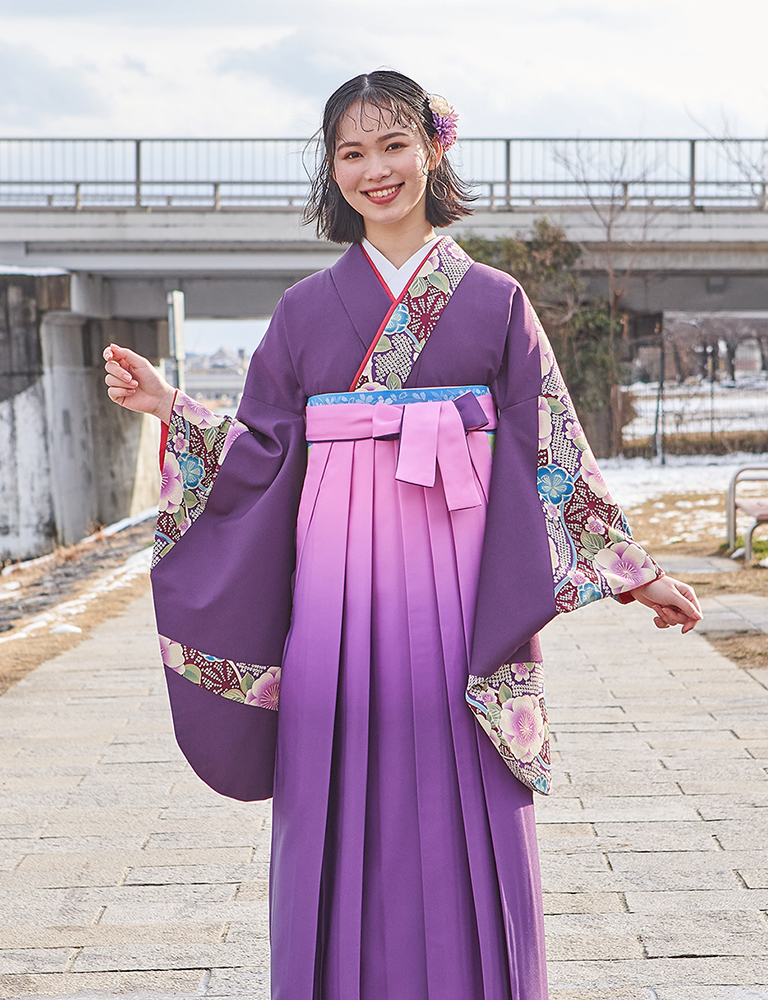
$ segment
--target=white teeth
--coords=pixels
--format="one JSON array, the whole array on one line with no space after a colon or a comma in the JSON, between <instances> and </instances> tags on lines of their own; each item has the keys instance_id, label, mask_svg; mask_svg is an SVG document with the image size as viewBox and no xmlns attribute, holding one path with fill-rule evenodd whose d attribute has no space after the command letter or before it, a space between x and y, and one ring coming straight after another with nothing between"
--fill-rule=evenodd
<instances>
[{"instance_id":1,"label":"white teeth","mask_svg":"<svg viewBox=\"0 0 768 1000\"><path fill-rule=\"evenodd\" d=\"M394 193L398 189L398 185L390 188L382 190L376 191L369 191L365 193L372 198L383 198L388 196Z\"/></svg>"}]
</instances>

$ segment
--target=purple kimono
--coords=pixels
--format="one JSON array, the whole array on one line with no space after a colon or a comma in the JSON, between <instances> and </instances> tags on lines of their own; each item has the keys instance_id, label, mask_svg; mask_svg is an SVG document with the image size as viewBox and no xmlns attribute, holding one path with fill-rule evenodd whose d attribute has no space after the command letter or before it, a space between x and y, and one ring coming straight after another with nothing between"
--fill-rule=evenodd
<instances>
[{"instance_id":1,"label":"purple kimono","mask_svg":"<svg viewBox=\"0 0 768 1000\"><path fill-rule=\"evenodd\" d=\"M184 395L177 398L166 447L152 584L177 737L191 765L213 788L240 799L267 797L274 790L270 904L273 999L282 1000L543 1000L547 996L540 883L531 789L549 790L548 730L537 632L558 613L609 595L619 595L655 578L660 571L630 536L587 447L540 324L519 285L507 275L473 262L447 237L424 258L402 296L393 299L357 244L332 266L287 291L251 364L236 421L218 418Z\"/></svg>"}]
</instances>

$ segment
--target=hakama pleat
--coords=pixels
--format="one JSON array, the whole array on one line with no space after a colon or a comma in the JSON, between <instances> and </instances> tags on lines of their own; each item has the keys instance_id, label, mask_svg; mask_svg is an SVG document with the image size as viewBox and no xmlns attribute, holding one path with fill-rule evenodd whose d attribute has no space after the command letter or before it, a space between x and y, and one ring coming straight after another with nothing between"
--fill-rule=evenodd
<instances>
[{"instance_id":1,"label":"hakama pleat","mask_svg":"<svg viewBox=\"0 0 768 1000\"><path fill-rule=\"evenodd\" d=\"M532 793L512 776L484 733L480 731L464 699L491 459L487 434L471 433L467 438L480 505L450 512L439 470L432 488L396 480L397 440L337 440L312 444L299 519L293 619L283 663L275 786L271 898L273 1000L545 1000L543 924Z\"/></svg>"}]
</instances>

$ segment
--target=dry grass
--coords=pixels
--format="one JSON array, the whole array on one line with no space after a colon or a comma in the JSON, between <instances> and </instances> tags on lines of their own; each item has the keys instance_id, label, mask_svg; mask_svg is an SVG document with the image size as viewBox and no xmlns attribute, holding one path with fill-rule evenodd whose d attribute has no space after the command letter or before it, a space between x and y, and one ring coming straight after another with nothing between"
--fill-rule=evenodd
<instances>
[{"instance_id":1,"label":"dry grass","mask_svg":"<svg viewBox=\"0 0 768 1000\"><path fill-rule=\"evenodd\" d=\"M719 638L707 636L709 642L723 655L744 669L763 668L768 667L768 635L763 633L740 634Z\"/></svg>"},{"instance_id":2,"label":"dry grass","mask_svg":"<svg viewBox=\"0 0 768 1000\"><path fill-rule=\"evenodd\" d=\"M18 633L29 620L65 601L69 601L89 590L94 579L122 565L131 555L145 548L151 543L155 522L148 520L109 537L102 538L90 543L57 548L50 558L1 578L0 587L10 582L20 584L19 588L11 592L2 591L10 596L0 604L0 631L4 639ZM149 574L141 574L124 587L100 594L88 603L84 612L72 618L72 623L83 629L82 633L51 634L44 630L0 644L0 695L37 666L82 642L94 627L122 612L132 601L146 593L149 586Z\"/></svg>"},{"instance_id":3,"label":"dry grass","mask_svg":"<svg viewBox=\"0 0 768 1000\"><path fill-rule=\"evenodd\" d=\"M666 434L664 441L666 453L672 455L705 455L709 454L726 455L742 452L760 453L768 450L768 431L740 431L738 432L720 432L713 436L709 433L689 434ZM634 457L653 458L656 454L655 443L652 437L624 443L622 450L624 457Z\"/></svg>"},{"instance_id":4,"label":"dry grass","mask_svg":"<svg viewBox=\"0 0 768 1000\"><path fill-rule=\"evenodd\" d=\"M35 634L5 643L0 647L0 695L42 663L80 644L98 624L121 613L132 602L146 593L149 588L149 574L137 577L123 588L102 594L88 604L84 612L72 619L72 623L79 625L83 633L45 634ZM15 629L4 635L10 635L24 624L22 620Z\"/></svg>"}]
</instances>

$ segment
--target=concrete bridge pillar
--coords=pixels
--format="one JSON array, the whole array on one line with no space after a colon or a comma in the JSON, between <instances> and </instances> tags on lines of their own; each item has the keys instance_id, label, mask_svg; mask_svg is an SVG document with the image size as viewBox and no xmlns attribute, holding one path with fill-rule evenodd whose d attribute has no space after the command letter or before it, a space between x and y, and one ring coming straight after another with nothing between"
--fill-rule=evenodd
<instances>
[{"instance_id":1,"label":"concrete bridge pillar","mask_svg":"<svg viewBox=\"0 0 768 1000\"><path fill-rule=\"evenodd\" d=\"M29 558L52 550L55 544L73 544L100 526L141 511L157 502L159 487L158 455L159 421L116 407L107 399L103 377L102 348L113 339L156 360L166 351L167 332L164 320L96 319L69 310L67 276L37 277L0 275L0 561ZM54 295L50 282L60 282Z\"/></svg>"}]
</instances>

